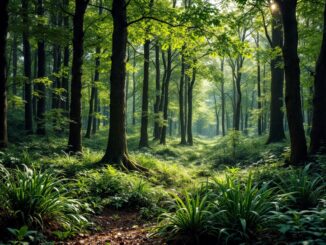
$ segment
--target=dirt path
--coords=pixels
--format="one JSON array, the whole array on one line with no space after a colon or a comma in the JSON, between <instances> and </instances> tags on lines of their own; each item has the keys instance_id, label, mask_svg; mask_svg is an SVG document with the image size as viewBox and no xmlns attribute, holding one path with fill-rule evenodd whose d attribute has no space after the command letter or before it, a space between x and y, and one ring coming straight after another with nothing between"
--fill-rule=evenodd
<instances>
[{"instance_id":1,"label":"dirt path","mask_svg":"<svg viewBox=\"0 0 326 245\"><path fill-rule=\"evenodd\" d=\"M82 234L76 237L72 240L62 244L73 245L94 245L139 245L156 245L154 244L160 245L164 244L161 240L152 238L149 237L150 231L154 224L144 224L144 221L139 220L138 214L134 212L116 211L106 210L100 215L94 217L93 220L96 226L100 228L100 231L97 232L95 231L89 234Z\"/></svg>"}]
</instances>

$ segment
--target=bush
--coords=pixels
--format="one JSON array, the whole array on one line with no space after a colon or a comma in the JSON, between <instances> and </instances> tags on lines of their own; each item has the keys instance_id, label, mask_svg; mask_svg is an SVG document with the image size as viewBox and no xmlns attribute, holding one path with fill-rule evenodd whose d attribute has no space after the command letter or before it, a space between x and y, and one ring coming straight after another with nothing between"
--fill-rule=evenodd
<instances>
[{"instance_id":1,"label":"bush","mask_svg":"<svg viewBox=\"0 0 326 245\"><path fill-rule=\"evenodd\" d=\"M59 179L51 173L47 172L37 172L25 166L23 170L16 169L9 172L3 168L1 171L4 177L0 182L0 194L1 198L0 211L0 215L15 227L20 227L24 225L38 229L44 230L48 228L54 227L62 229L79 229L88 224L86 217L81 214L83 206L78 200L72 198L70 193L64 186L67 182L63 179Z\"/></svg>"},{"instance_id":2,"label":"bush","mask_svg":"<svg viewBox=\"0 0 326 245\"><path fill-rule=\"evenodd\" d=\"M277 228L281 235L280 238L284 239L288 241L290 240L297 241L302 241L302 244L325 244L326 232L326 211L325 207L319 210L317 209L299 211L293 210L289 210L283 213L279 212L274 212L274 217L273 219L277 221Z\"/></svg>"},{"instance_id":3,"label":"bush","mask_svg":"<svg viewBox=\"0 0 326 245\"><path fill-rule=\"evenodd\" d=\"M279 182L278 186L280 190L284 193L288 193L288 200L290 207L301 209L307 209L316 207L320 201L320 200L324 198L326 193L326 184L324 179L320 176L316 175L312 176L309 172L310 165L308 165L303 169L299 169L294 171L290 174L284 175L279 175L278 178Z\"/></svg>"},{"instance_id":4,"label":"bush","mask_svg":"<svg viewBox=\"0 0 326 245\"><path fill-rule=\"evenodd\" d=\"M274 188L269 188L267 183L263 184L263 186L259 187L253 184L252 174L250 174L246 183L242 183L227 175L224 183L218 180L214 181L216 196L215 206L216 212L220 213L215 221L220 230L224 232L224 238L227 240L242 241L254 238L258 232L271 226L273 221L270 219L271 213L276 207L276 198L274 194Z\"/></svg>"},{"instance_id":5,"label":"bush","mask_svg":"<svg viewBox=\"0 0 326 245\"><path fill-rule=\"evenodd\" d=\"M163 237L169 240L177 241L181 241L185 244L200 244L206 238L212 235L215 231L213 226L212 219L212 207L211 203L207 199L207 195L203 196L196 192L194 195L185 194L184 200L177 196L174 197L174 201L171 208L172 208L173 212L163 214L161 217L161 221L157 229L155 234Z\"/></svg>"}]
</instances>

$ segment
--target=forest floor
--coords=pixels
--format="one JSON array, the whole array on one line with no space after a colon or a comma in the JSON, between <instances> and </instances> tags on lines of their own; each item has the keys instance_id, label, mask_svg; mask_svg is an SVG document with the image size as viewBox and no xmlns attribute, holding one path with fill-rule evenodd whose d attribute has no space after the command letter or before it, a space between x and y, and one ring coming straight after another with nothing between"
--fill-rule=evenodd
<instances>
[{"instance_id":1,"label":"forest floor","mask_svg":"<svg viewBox=\"0 0 326 245\"><path fill-rule=\"evenodd\" d=\"M190 191L194 188L208 183L209 179L222 177L225 173L245 175L253 169L258 169L262 177L265 171L271 172L283 163L280 156L287 153L287 148L282 144L266 147L264 138L250 138L234 135L210 139L204 138L195 138L193 146L184 146L179 144L179 139L170 139L165 147L153 141L150 149L138 149L138 135L132 134L128 139L130 157L138 163L150 170L150 174L135 173L131 172L127 173L111 166L100 166L96 164L103 156L106 143L106 133L102 132L91 139L84 139L84 151L82 156L70 156L64 152L67 143L65 137L49 137L41 139L34 136L29 136L22 140L17 135L17 143L11 145L7 151L0 155L1 163L9 167L16 167L18 162L34 169L49 170L56 172L61 176L70 180L76 190L75 196L83 203L89 203L94 212L90 217L93 223L87 230L62 237L53 237L57 244L103 244L107 245L148 244L164 244L163 240L150 236L158 223L158 216L169 208L165 203L167 199L171 199L171 195Z\"/></svg>"},{"instance_id":2,"label":"forest floor","mask_svg":"<svg viewBox=\"0 0 326 245\"><path fill-rule=\"evenodd\" d=\"M151 231L155 224L153 223L147 223L140 219L138 212L133 211L133 212L110 210L106 209L102 214L94 216L92 219L94 225L100 229L99 231L94 231L90 233L80 234L69 241L60 243L58 244L77 245L89 244L106 245L139 245L143 244L146 245L165 244L161 239L151 237Z\"/></svg>"}]
</instances>

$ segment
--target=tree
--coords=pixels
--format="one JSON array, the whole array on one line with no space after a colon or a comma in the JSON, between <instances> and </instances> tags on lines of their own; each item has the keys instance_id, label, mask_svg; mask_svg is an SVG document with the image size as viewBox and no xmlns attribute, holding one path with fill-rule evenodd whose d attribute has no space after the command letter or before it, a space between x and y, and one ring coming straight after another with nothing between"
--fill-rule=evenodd
<instances>
[{"instance_id":1,"label":"tree","mask_svg":"<svg viewBox=\"0 0 326 245\"><path fill-rule=\"evenodd\" d=\"M85 13L89 0L75 0L75 12L73 18L73 52L72 69L71 90L70 113L69 133L68 146L68 151L75 153L82 151L81 124L81 101L82 79L83 51L84 30L83 29L84 17Z\"/></svg>"},{"instance_id":2,"label":"tree","mask_svg":"<svg viewBox=\"0 0 326 245\"><path fill-rule=\"evenodd\" d=\"M46 59L45 48L45 44L44 37L41 37L38 41L37 45L38 47L37 56L38 68L38 72L37 76L40 81L38 81L37 86L38 99L37 102L37 116L36 114L37 120L37 128L36 133L39 135L44 135L46 134L45 125L45 118L44 118L46 102L46 93L45 95L46 90L44 82L42 82L42 78L46 77L45 76L45 63ZM44 11L43 0L38 0L37 5L37 13L40 17L44 16ZM37 26L40 28L40 32L42 28L42 23Z\"/></svg>"},{"instance_id":3,"label":"tree","mask_svg":"<svg viewBox=\"0 0 326 245\"><path fill-rule=\"evenodd\" d=\"M185 65L185 60L184 53L185 47L184 45L182 49L181 60L181 70L179 88L179 110L180 130L181 140L180 144L184 145L187 143L186 140L186 127L185 122L186 120L184 110L184 97L185 77L185 69L186 63Z\"/></svg>"},{"instance_id":4,"label":"tree","mask_svg":"<svg viewBox=\"0 0 326 245\"><path fill-rule=\"evenodd\" d=\"M270 115L270 120L269 135L267 143L273 143L283 141L285 138L283 118L284 118L283 107L283 94L284 74L284 70L282 67L282 56L276 50L283 48L283 36L280 10L274 6L272 9L272 35L271 39L266 31L266 35L271 47L276 52L276 56L272 58L271 63L271 92Z\"/></svg>"},{"instance_id":5,"label":"tree","mask_svg":"<svg viewBox=\"0 0 326 245\"><path fill-rule=\"evenodd\" d=\"M28 14L29 4L29 0L22 0L22 18L24 26L23 35L23 44L24 64L25 88L24 88L25 110L25 129L28 133L32 133L33 131L33 118L32 95L32 82L31 59L31 48L29 40L29 19Z\"/></svg>"},{"instance_id":6,"label":"tree","mask_svg":"<svg viewBox=\"0 0 326 245\"><path fill-rule=\"evenodd\" d=\"M110 116L109 120L110 124L108 142L105 154L100 162L106 162L119 165L124 169L133 170L145 170L144 168L138 165L129 159L127 144L125 122L125 87L126 65L126 58L125 60L127 42L128 30L126 2L125 0L113 0L111 14L112 12L113 22L112 47L110 80Z\"/></svg>"},{"instance_id":7,"label":"tree","mask_svg":"<svg viewBox=\"0 0 326 245\"><path fill-rule=\"evenodd\" d=\"M324 17L323 38L319 56L316 65L314 84L313 112L312 125L311 134L310 153L314 154L320 151L325 153L326 149L326 113L325 109L326 103L326 46L326 4L325 2L324 13Z\"/></svg>"},{"instance_id":8,"label":"tree","mask_svg":"<svg viewBox=\"0 0 326 245\"><path fill-rule=\"evenodd\" d=\"M160 61L160 47L158 43L156 43L155 48L155 75L156 73L155 80L155 95L154 114L154 140L159 140L160 136L159 121L160 121L159 108L161 96L160 95L161 78Z\"/></svg>"},{"instance_id":9,"label":"tree","mask_svg":"<svg viewBox=\"0 0 326 245\"><path fill-rule=\"evenodd\" d=\"M142 98L142 107L141 122L140 139L139 146L140 148L149 146L148 141L148 116L149 112L148 110L149 98L148 94L149 86L149 74L150 52L150 46L151 42L149 38L147 37L145 38L144 49L144 70ZM151 15L151 11L153 6L154 0L150 0L149 5L149 15ZM147 36L150 30L149 27L150 26L146 26L145 35ZM145 24L148 24L148 20L147 23Z\"/></svg>"},{"instance_id":10,"label":"tree","mask_svg":"<svg viewBox=\"0 0 326 245\"><path fill-rule=\"evenodd\" d=\"M305 135L303 126L303 122L301 106L300 85L300 70L298 52L298 33L296 15L297 0L288 0L286 1L276 0L276 2L280 8L282 14L282 18L284 33L284 41L283 50L284 66L286 82L285 93L286 110L290 136L291 146L291 151L290 162L293 164L299 164L306 160L307 156L307 149Z\"/></svg>"},{"instance_id":11,"label":"tree","mask_svg":"<svg viewBox=\"0 0 326 245\"><path fill-rule=\"evenodd\" d=\"M4 148L8 146L7 125L7 71L6 50L7 39L8 21L9 17L8 12L8 6L9 0L5 0L0 2L0 148Z\"/></svg>"}]
</instances>

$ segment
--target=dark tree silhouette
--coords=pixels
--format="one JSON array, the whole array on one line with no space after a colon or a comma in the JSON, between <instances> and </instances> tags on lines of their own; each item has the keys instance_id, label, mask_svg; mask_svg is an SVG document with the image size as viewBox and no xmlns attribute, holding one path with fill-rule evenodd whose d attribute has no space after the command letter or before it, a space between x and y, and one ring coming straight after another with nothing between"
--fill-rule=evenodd
<instances>
[{"instance_id":1,"label":"dark tree silhouette","mask_svg":"<svg viewBox=\"0 0 326 245\"><path fill-rule=\"evenodd\" d=\"M8 18L9 20L8 11L8 6L9 0L2 0L0 3L0 148L7 147L8 143L7 128L7 72L6 51L7 36L8 24Z\"/></svg>"},{"instance_id":2,"label":"dark tree silhouette","mask_svg":"<svg viewBox=\"0 0 326 245\"><path fill-rule=\"evenodd\" d=\"M81 124L81 107L82 73L83 55L83 51L84 29L83 31L84 16L89 0L75 0L75 13L73 19L73 53L72 70L71 91L70 114L69 134L68 147L68 151L75 153L82 151Z\"/></svg>"}]
</instances>

